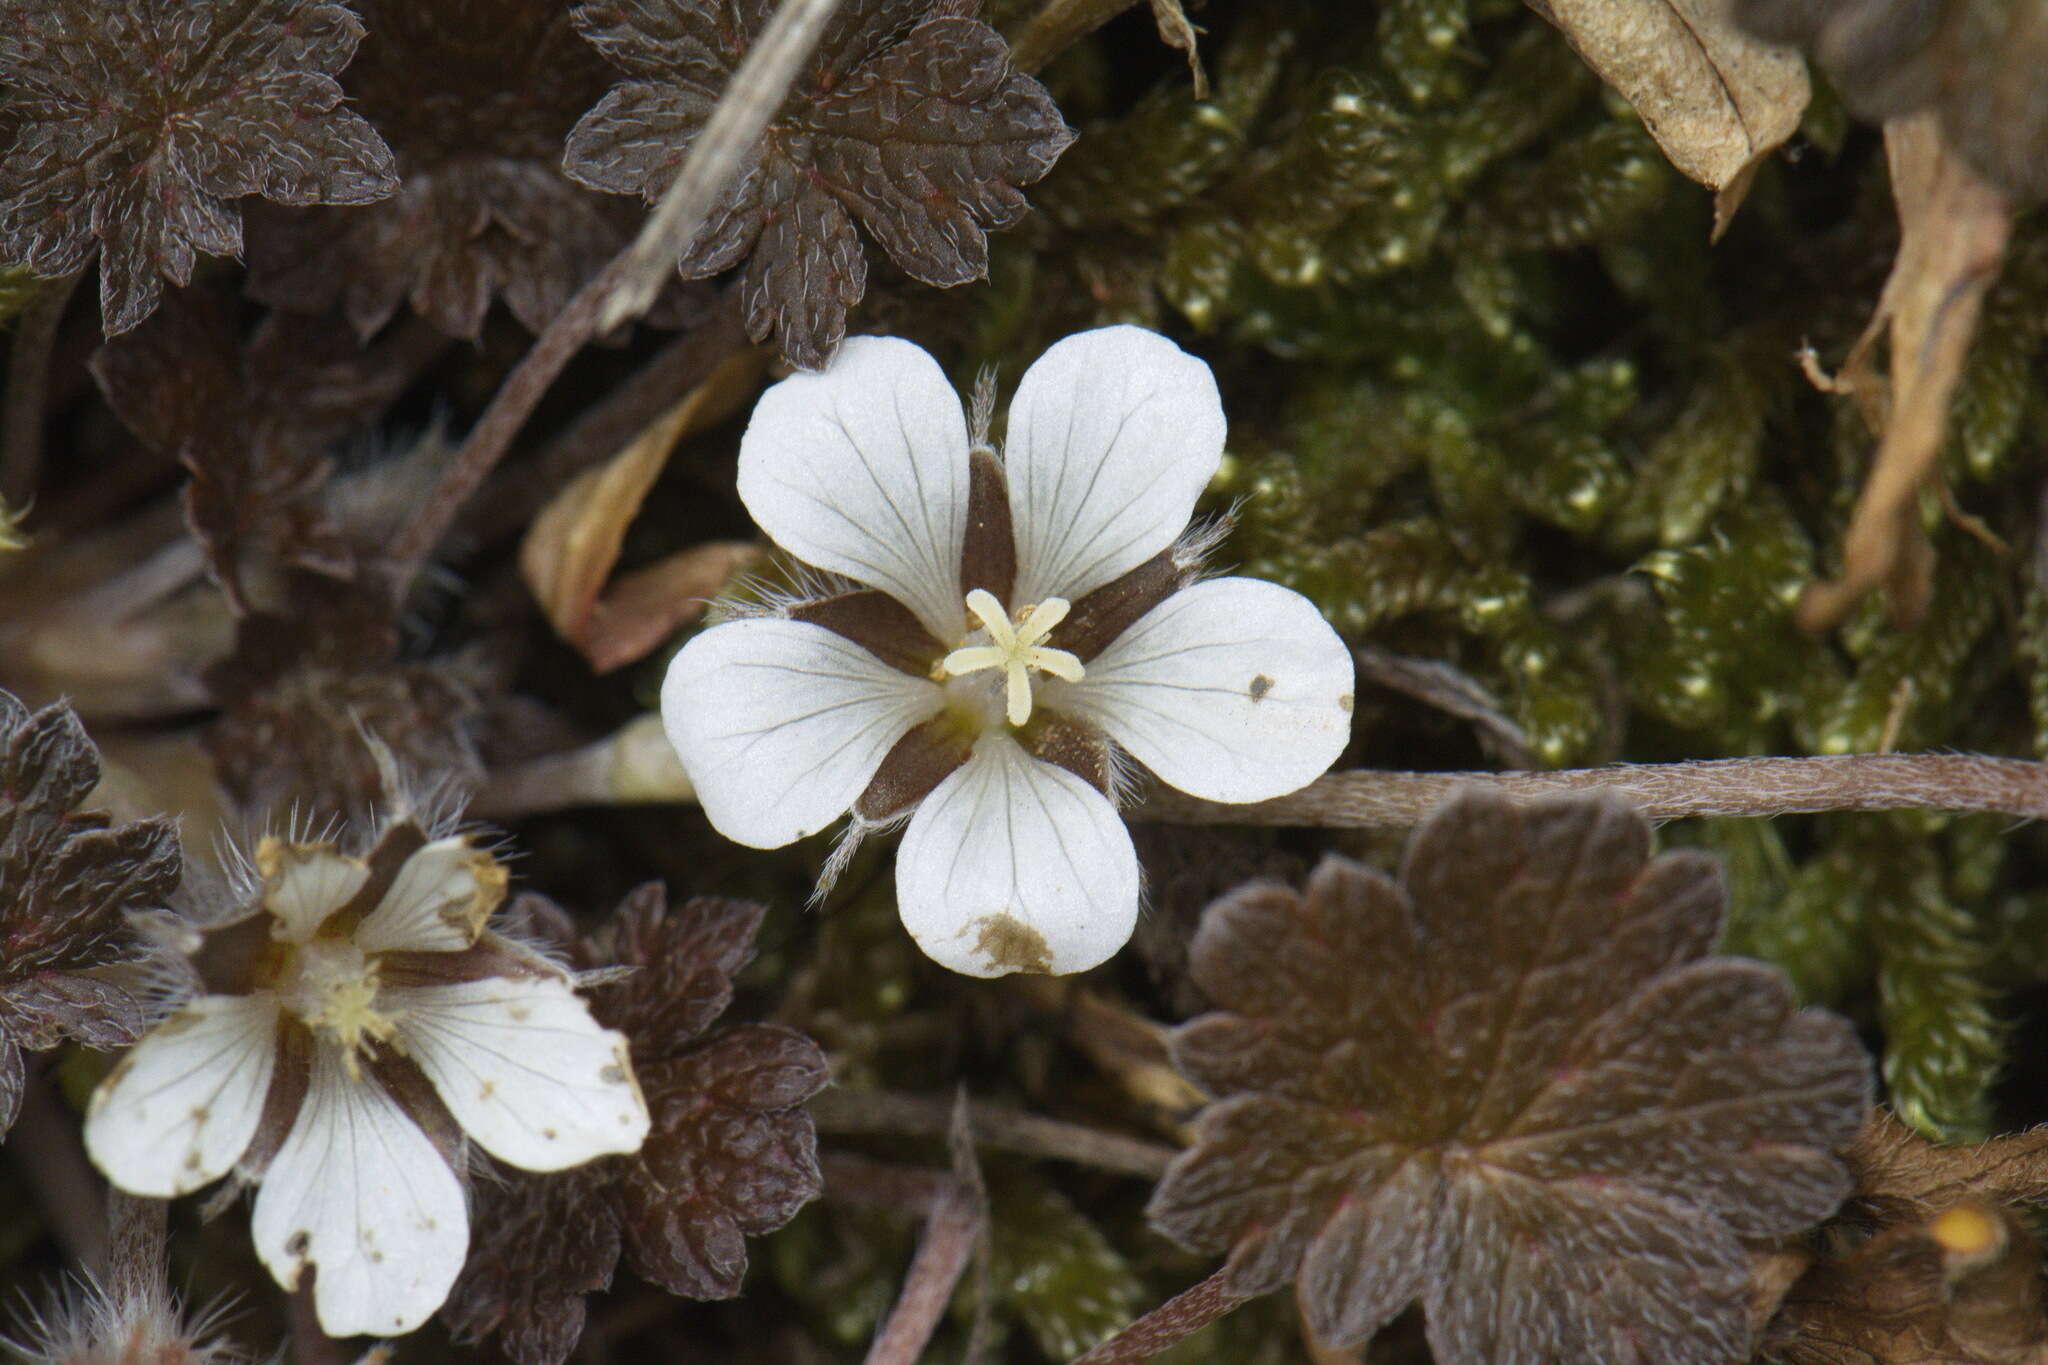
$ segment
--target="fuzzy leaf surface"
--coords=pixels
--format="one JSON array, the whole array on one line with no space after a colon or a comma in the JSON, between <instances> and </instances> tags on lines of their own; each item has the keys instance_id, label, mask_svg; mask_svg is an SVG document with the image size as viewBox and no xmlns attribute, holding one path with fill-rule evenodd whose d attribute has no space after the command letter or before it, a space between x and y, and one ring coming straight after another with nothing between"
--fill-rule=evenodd
<instances>
[{"instance_id":1,"label":"fuzzy leaf surface","mask_svg":"<svg viewBox=\"0 0 2048 1365\"><path fill-rule=\"evenodd\" d=\"M1043 86L1011 68L1007 45L992 28L931 0L849 0L840 10L783 106L678 263L684 278L699 278L746 262L742 288L749 334L759 341L773 332L785 356L804 369L820 367L845 332L847 311L865 295L867 262L856 219L902 270L925 283L949 287L986 277L988 232L1014 225L1028 208L1018 187L1041 178L1073 138ZM564 166L572 177L595 188L659 199L774 6L760 0L618 0L579 6L576 23L603 55L631 78L608 93L570 134Z\"/></svg>"},{"instance_id":2,"label":"fuzzy leaf surface","mask_svg":"<svg viewBox=\"0 0 2048 1365\"><path fill-rule=\"evenodd\" d=\"M599 939L575 939L566 917L531 896L514 909L580 969L627 965L638 970L589 992L598 1021L626 1033L654 1126L639 1153L548 1176L512 1172L502 1191L479 1204L470 1259L446 1310L451 1327L466 1341L492 1336L519 1365L558 1365L574 1347L584 1318L583 1293L606 1286L622 1251L634 1272L680 1296L713 1300L738 1294L747 1263L745 1237L778 1229L821 1190L814 1126L803 1104L830 1079L824 1056L810 1039L784 1027L744 1024L706 1033L731 1001L733 976L749 960L764 909L749 902L701 898L670 908L658 883L632 893Z\"/></svg>"},{"instance_id":3,"label":"fuzzy leaf surface","mask_svg":"<svg viewBox=\"0 0 2048 1365\"><path fill-rule=\"evenodd\" d=\"M347 6L315 0L264 0L236 5L208 1L170 5L151 0L0 0L0 21L10 37L0 48L0 82L14 94L0 112L0 260L54 277L78 271L99 253L102 320L109 336L131 329L157 307L164 281L188 283L197 254L239 256L243 242L237 199L254 194L285 204L363 204L389 195L397 186L390 150L365 120L345 108L334 74L349 62L364 29Z\"/></svg>"},{"instance_id":4,"label":"fuzzy leaf surface","mask_svg":"<svg viewBox=\"0 0 2048 1365\"><path fill-rule=\"evenodd\" d=\"M98 1047L124 1046L140 1035L143 1005L126 989L89 973L128 956L125 913L160 907L181 878L181 855L174 824L165 818L112 826L103 815L76 810L100 779L99 757L73 710L60 705L33 712L0 690L0 1134L14 1122L27 1070L20 1051L51 1048L67 1037Z\"/></svg>"},{"instance_id":5,"label":"fuzzy leaf surface","mask_svg":"<svg viewBox=\"0 0 2048 1365\"><path fill-rule=\"evenodd\" d=\"M1359 1343L1420 1298L1436 1358L1448 1365L1510 1360L1733 1361L1745 1357L1748 1260L1739 1238L1786 1236L1825 1217L1850 1189L1837 1149L1852 1140L1869 1107L1870 1064L1844 1021L1797 1007L1780 973L1756 963L1705 956L1721 923L1722 891L1712 862L1689 852L1651 859L1648 827L1626 804L1594 798L1516 807L1494 796L1464 795L1417 831L1398 882L1336 857L1313 873L1305 893L1255 884L1214 904L1195 939L1194 979L1224 1011L1192 1020L1173 1039L1175 1063L1218 1100L1199 1119L1197 1145L1171 1165L1148 1210L1155 1227L1192 1249L1230 1250L1234 1288L1254 1294L1291 1280L1316 1334L1337 1346Z\"/></svg>"}]
</instances>

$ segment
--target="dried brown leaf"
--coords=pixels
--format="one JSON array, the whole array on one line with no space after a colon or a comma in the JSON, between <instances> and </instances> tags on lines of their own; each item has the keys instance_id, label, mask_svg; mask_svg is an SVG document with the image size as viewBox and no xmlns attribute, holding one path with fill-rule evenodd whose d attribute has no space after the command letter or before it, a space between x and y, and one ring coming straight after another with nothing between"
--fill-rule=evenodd
<instances>
[{"instance_id":1,"label":"dried brown leaf","mask_svg":"<svg viewBox=\"0 0 2048 1365\"><path fill-rule=\"evenodd\" d=\"M1921 620L1931 599L1933 558L1917 516L1919 494L1936 470L1951 401L1976 331L1983 300L2001 267L2014 213L2010 200L1949 151L1933 114L1920 114L1887 125L1886 144L1901 227L1900 248L1878 304L1839 381L1858 397L1882 435L1845 537L1839 578L1807 586L1796 612L1801 625L1812 632L1833 628L1871 589L1883 588L1893 620L1907 628ZM1870 351L1882 328L1888 331L1889 375L1879 378L1870 367Z\"/></svg>"},{"instance_id":2,"label":"dried brown leaf","mask_svg":"<svg viewBox=\"0 0 2048 1365\"><path fill-rule=\"evenodd\" d=\"M1193 948L1194 978L1226 1011L1185 1024L1173 1040L1176 1064L1219 1099L1199 1117L1197 1145L1173 1163L1148 1208L1154 1226L1192 1249L1231 1250L1231 1290L1251 1294L1294 1280L1305 1320L1330 1345L1358 1344L1418 1297L1425 1304L1431 1348L1442 1365L1508 1360L1735 1361L1748 1354L1748 1256L1739 1238L1787 1236L1828 1214L1849 1188L1836 1148L1852 1139L1868 1110L1869 1062L1843 1020L1796 1008L1782 975L1760 964L1705 956L1720 925L1723 892L1711 861L1689 852L1650 858L1648 826L1629 806L1597 797L1522 806L1476 792L1456 798L1416 833L1398 883L1342 859L1326 859L1303 894L1272 885L1246 888L1211 907Z\"/></svg>"},{"instance_id":3,"label":"dried brown leaf","mask_svg":"<svg viewBox=\"0 0 2048 1365\"><path fill-rule=\"evenodd\" d=\"M1531 7L1557 26L1590 67L1632 104L1675 167L1716 192L1716 236L1733 216L1761 162L1796 131L1811 93L1804 62L1796 52L1749 37L1726 17L1720 0L1531 0Z\"/></svg>"},{"instance_id":4,"label":"dried brown leaf","mask_svg":"<svg viewBox=\"0 0 2048 1365\"><path fill-rule=\"evenodd\" d=\"M102 318L108 336L132 329L155 309L164 280L186 285L197 254L240 255L243 229L235 200L254 194L285 204L363 204L389 195L397 186L389 150L364 119L344 108L334 74L347 64L364 29L345 5L308 0L165 4L152 0L0 0L0 21L10 36L0 47L0 80L13 95L0 113L0 260L52 276L74 273L99 254Z\"/></svg>"},{"instance_id":5,"label":"dried brown leaf","mask_svg":"<svg viewBox=\"0 0 2048 1365\"><path fill-rule=\"evenodd\" d=\"M602 673L638 659L676 627L700 613L704 604L749 558L746 547L714 543L687 551L610 598L602 596L631 524L678 442L727 418L752 397L761 372L762 358L750 349L734 355L605 464L584 472L562 489L534 520L520 548L520 571L558 635L585 654Z\"/></svg>"}]
</instances>

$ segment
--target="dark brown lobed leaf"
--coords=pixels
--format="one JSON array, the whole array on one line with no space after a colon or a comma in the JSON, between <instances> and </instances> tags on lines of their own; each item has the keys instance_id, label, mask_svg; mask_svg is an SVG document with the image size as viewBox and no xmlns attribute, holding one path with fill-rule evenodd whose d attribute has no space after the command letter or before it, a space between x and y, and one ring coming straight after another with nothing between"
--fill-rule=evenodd
<instances>
[{"instance_id":1,"label":"dark brown lobed leaf","mask_svg":"<svg viewBox=\"0 0 2048 1365\"><path fill-rule=\"evenodd\" d=\"M1869 1063L1842 1020L1797 1008L1780 974L1757 964L1704 956L1721 924L1721 887L1711 862L1687 853L1650 858L1648 826L1625 804L1586 798L1519 808L1494 796L1462 795L1417 831L1399 883L1334 857L1312 874L1306 894L1256 885L1214 904L1197 935L1190 964L1197 983L1230 1012L1198 1017L1175 1035L1175 1063L1219 1099L1198 1121L1198 1143L1169 1169L1148 1210L1155 1227L1194 1249L1230 1250L1235 1288L1258 1293L1294 1278L1305 1317L1324 1341L1355 1345L1420 1297L1434 1354L1445 1365L1498 1360L1725 1361L1745 1355L1748 1259L1739 1238L1787 1236L1826 1216L1849 1189L1837 1148L1851 1140L1868 1109Z\"/></svg>"},{"instance_id":2,"label":"dark brown lobed leaf","mask_svg":"<svg viewBox=\"0 0 2048 1365\"><path fill-rule=\"evenodd\" d=\"M360 5L369 33L341 84L393 148L402 183L396 196L367 208L259 212L252 220L250 293L273 306L320 312L339 302L360 337L378 332L404 302L450 337L476 338L489 303L501 296L521 323L536 332L628 240L632 214L570 181L559 168L563 138L609 83L606 65L573 31L567 7L555 0L370 0Z\"/></svg>"},{"instance_id":3,"label":"dark brown lobed leaf","mask_svg":"<svg viewBox=\"0 0 2048 1365\"><path fill-rule=\"evenodd\" d=\"M612 1163L607 1159L572 1171L546 1175L504 1170L497 1181L476 1182L471 1225L492 1230L488 1240L473 1236L468 1266L440 1312L458 1342L480 1342L495 1335L502 1353L519 1365L544 1365L565 1360L584 1331L586 1294L608 1288L619 1256L620 1236L617 1221L601 1212ZM513 1284L522 1287L519 1293L503 1292Z\"/></svg>"},{"instance_id":4,"label":"dark brown lobed leaf","mask_svg":"<svg viewBox=\"0 0 2048 1365\"><path fill-rule=\"evenodd\" d=\"M182 876L175 824L163 818L109 827L105 815L75 810L100 780L99 758L74 711L57 705L32 713L15 698L0 690L0 1135L13 1123L27 1072L22 1050L49 1049L68 1037L98 1048L133 1043L143 1027L142 1003L126 988L89 973L133 954L126 937L126 913L161 907Z\"/></svg>"},{"instance_id":5,"label":"dark brown lobed leaf","mask_svg":"<svg viewBox=\"0 0 2048 1365\"><path fill-rule=\"evenodd\" d=\"M680 1296L709 1299L738 1294L747 1263L745 1237L778 1229L821 1190L814 1124L803 1104L830 1080L825 1058L811 1039L783 1027L744 1024L701 1036L731 1000L733 976L749 957L764 910L746 902L699 898L670 910L658 883L635 890L599 939L573 940L567 918L538 898L524 897L513 908L535 934L580 968L631 965L639 970L591 992L595 1016L627 1034L654 1124L641 1152L563 1173L516 1178L477 1209L471 1256L446 1309L451 1327L467 1341L495 1335L519 1365L557 1365L574 1346L583 1318L582 1294L606 1285L622 1250L634 1272Z\"/></svg>"},{"instance_id":6,"label":"dark brown lobed leaf","mask_svg":"<svg viewBox=\"0 0 2048 1365\"><path fill-rule=\"evenodd\" d=\"M822 1190L812 1118L799 1106L829 1081L829 1070L813 1041L791 1030L763 1024L728 1029L685 1056L653 1064L639 1072L655 1124L640 1155L628 1161L613 1197L635 1271L673 1293L701 1300L737 1295L746 1266L745 1235L765 1233L783 1225Z\"/></svg>"},{"instance_id":7,"label":"dark brown lobed leaf","mask_svg":"<svg viewBox=\"0 0 2048 1365\"><path fill-rule=\"evenodd\" d=\"M678 263L684 278L698 278L747 262L742 288L749 334L761 341L772 331L787 358L806 369L822 365L845 332L846 313L866 292L866 257L853 224L857 218L899 267L923 282L947 287L985 277L988 232L1015 224L1028 207L1018 187L1041 178L1073 138L1042 85L1012 70L1001 35L942 0L851 0L838 13L788 100ZM614 88L570 133L564 167L573 178L596 188L658 200L773 7L758 0L625 0L580 5L576 23L602 54L633 79Z\"/></svg>"},{"instance_id":8,"label":"dark brown lobed leaf","mask_svg":"<svg viewBox=\"0 0 2048 1365\"><path fill-rule=\"evenodd\" d=\"M364 30L348 7L316 0L264 0L233 6L208 0L170 6L149 0L0 0L8 40L0 45L0 82L16 92L0 119L0 259L50 277L74 273L99 254L102 319L109 336L131 329L157 307L163 280L187 284L197 254L240 255L243 229L234 200L252 194L289 204L371 202L396 189L390 152L366 121L339 106L343 95L332 75L347 64Z\"/></svg>"},{"instance_id":9,"label":"dark brown lobed leaf","mask_svg":"<svg viewBox=\"0 0 2048 1365\"><path fill-rule=\"evenodd\" d=\"M765 906L750 902L699 897L670 909L659 881L636 888L619 907L614 920L608 962L639 968L631 976L593 992L592 1010L603 1023L630 1032L636 1061L652 1062L677 1055L723 1013L733 997L732 977L752 958L754 940L765 914Z\"/></svg>"}]
</instances>

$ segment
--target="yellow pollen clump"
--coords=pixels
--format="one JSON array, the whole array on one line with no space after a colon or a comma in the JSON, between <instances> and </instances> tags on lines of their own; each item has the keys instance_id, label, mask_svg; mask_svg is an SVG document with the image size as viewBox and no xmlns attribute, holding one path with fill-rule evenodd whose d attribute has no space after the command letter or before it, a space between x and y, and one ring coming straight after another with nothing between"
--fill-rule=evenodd
<instances>
[{"instance_id":1,"label":"yellow pollen clump","mask_svg":"<svg viewBox=\"0 0 2048 1365\"><path fill-rule=\"evenodd\" d=\"M988 633L990 645L961 647L946 656L937 667L940 676L959 676L985 669L998 669L1004 674L1006 686L1006 718L1011 726L1022 726L1029 720L1033 705L1033 689L1028 670L1035 669L1075 683L1084 677L1084 668L1078 657L1069 651L1046 647L1041 643L1070 612L1069 602L1054 596L1024 609L1013 624L996 597L979 587L966 595L965 605Z\"/></svg>"},{"instance_id":2,"label":"yellow pollen clump","mask_svg":"<svg viewBox=\"0 0 2048 1365\"><path fill-rule=\"evenodd\" d=\"M298 948L286 968L282 993L286 1008L317 1032L329 1037L342 1048L344 1066L352 1080L360 1080L360 1057L374 1052L374 1045L388 1041L395 1033L397 1017L379 1008L379 975L377 965L350 942L316 941Z\"/></svg>"}]
</instances>

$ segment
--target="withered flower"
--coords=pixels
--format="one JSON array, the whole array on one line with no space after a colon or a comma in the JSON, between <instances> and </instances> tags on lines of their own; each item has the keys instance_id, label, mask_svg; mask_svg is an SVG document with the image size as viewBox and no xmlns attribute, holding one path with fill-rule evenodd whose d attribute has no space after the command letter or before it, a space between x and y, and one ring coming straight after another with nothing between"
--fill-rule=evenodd
<instances>
[{"instance_id":1,"label":"withered flower","mask_svg":"<svg viewBox=\"0 0 2048 1365\"><path fill-rule=\"evenodd\" d=\"M414 819L399 818L358 854L324 841L267 838L257 848L249 912L195 934L189 959L201 991L124 1057L93 1097L84 1131L89 1154L120 1189L162 1199L194 1191L230 1172L260 1184L252 1221L257 1254L286 1289L317 1266L314 1295L322 1328L335 1336L410 1332L440 1306L468 1250L464 1135L511 1165L552 1171L639 1147L649 1122L623 1038L594 1021L565 970L485 927L505 893L505 870L465 835L433 836Z\"/></svg>"},{"instance_id":2,"label":"withered flower","mask_svg":"<svg viewBox=\"0 0 2048 1365\"><path fill-rule=\"evenodd\" d=\"M1306 1322L1331 1346L1356 1345L1420 1298L1434 1357L1444 1365L1533 1360L1731 1362L1749 1357L1748 1256L1740 1239L1791 1235L1830 1213L1851 1187L1840 1156L1869 1109L1870 1064L1844 1020L1796 1005L1781 973L1759 963L1706 956L1720 928L1723 891L1711 860L1685 852L1650 858L1648 825L1622 802L1585 797L1520 808L1495 795L1458 797L1414 835L1398 882L1339 858L1326 859L1303 892L1255 884L1211 906L1192 950L1194 979L1223 1009L1181 1027L1171 1044L1176 1065L1218 1099L1199 1116L1197 1144L1173 1162L1148 1208L1154 1226L1192 1249L1230 1251L1229 1287L1250 1295L1293 1281Z\"/></svg>"},{"instance_id":3,"label":"withered flower","mask_svg":"<svg viewBox=\"0 0 2048 1365\"><path fill-rule=\"evenodd\" d=\"M846 313L866 292L867 264L855 218L905 272L928 284L950 287L986 277L988 231L1014 226L1029 208L1017 187L1040 179L1074 138L1036 79L1011 70L1007 45L994 29L972 18L973 0L849 0L840 9L788 98L678 264L686 280L713 274L747 261L743 289L748 332L758 342L772 331L788 360L805 369L821 366L845 333ZM579 5L575 22L605 57L629 77L585 116L568 138L565 168L573 178L599 189L659 199L772 11L775 0L614 0Z\"/></svg>"}]
</instances>

